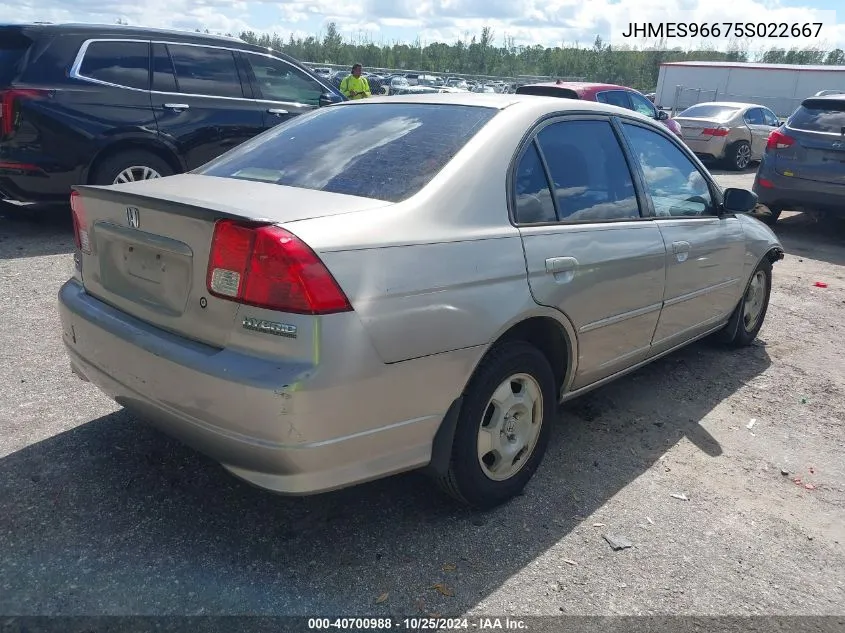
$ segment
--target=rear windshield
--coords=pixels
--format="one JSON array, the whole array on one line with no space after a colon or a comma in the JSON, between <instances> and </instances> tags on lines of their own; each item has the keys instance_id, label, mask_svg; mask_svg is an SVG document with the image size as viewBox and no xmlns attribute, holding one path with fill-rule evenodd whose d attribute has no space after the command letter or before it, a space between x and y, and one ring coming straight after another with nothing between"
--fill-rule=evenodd
<instances>
[{"instance_id":1,"label":"rear windshield","mask_svg":"<svg viewBox=\"0 0 845 633\"><path fill-rule=\"evenodd\" d=\"M721 120L725 120L729 119L739 111L739 108L722 106L710 105L696 105L688 108L676 116L680 117L699 118Z\"/></svg>"},{"instance_id":2,"label":"rear windshield","mask_svg":"<svg viewBox=\"0 0 845 633\"><path fill-rule=\"evenodd\" d=\"M17 32L0 29L0 86L11 83L22 71L21 63L25 54L33 42Z\"/></svg>"},{"instance_id":3,"label":"rear windshield","mask_svg":"<svg viewBox=\"0 0 845 633\"><path fill-rule=\"evenodd\" d=\"M193 172L213 176L257 181L397 202L412 196L425 186L479 130L498 113L496 109L474 106L427 104L361 103L326 107L279 125Z\"/></svg>"},{"instance_id":4,"label":"rear windshield","mask_svg":"<svg viewBox=\"0 0 845 633\"><path fill-rule=\"evenodd\" d=\"M561 98L578 99L577 93L573 90L551 86L522 86L516 89L515 93L518 94L555 97Z\"/></svg>"},{"instance_id":5,"label":"rear windshield","mask_svg":"<svg viewBox=\"0 0 845 633\"><path fill-rule=\"evenodd\" d=\"M798 130L836 134L845 134L845 100L836 99L834 100L807 100L793 113L788 122L789 127Z\"/></svg>"}]
</instances>

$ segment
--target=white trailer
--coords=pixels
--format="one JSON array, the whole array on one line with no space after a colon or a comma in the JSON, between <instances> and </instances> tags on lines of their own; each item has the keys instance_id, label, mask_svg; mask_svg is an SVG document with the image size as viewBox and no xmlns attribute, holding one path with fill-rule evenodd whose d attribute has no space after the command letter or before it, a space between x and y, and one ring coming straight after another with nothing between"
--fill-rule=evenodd
<instances>
[{"instance_id":1,"label":"white trailer","mask_svg":"<svg viewBox=\"0 0 845 633\"><path fill-rule=\"evenodd\" d=\"M678 112L697 103L711 101L736 101L763 105L773 110L779 117L786 118L799 106L802 100L822 90L845 90L845 66L772 64L732 62L693 61L689 62L669 62L661 64L655 98L655 105Z\"/></svg>"}]
</instances>

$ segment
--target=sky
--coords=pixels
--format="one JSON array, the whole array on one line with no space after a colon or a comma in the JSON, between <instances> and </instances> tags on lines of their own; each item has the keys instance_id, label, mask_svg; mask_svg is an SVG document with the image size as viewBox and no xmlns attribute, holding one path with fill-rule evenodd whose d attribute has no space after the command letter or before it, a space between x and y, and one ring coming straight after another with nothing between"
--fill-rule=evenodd
<instances>
[{"instance_id":1,"label":"sky","mask_svg":"<svg viewBox=\"0 0 845 633\"><path fill-rule=\"evenodd\" d=\"M485 26L492 28L496 46L507 40L517 45L592 45L597 34L612 45L629 44L646 46L655 40L627 40L622 37L630 22L657 24L668 22L705 23L785 23L788 29L810 22L823 22L818 39L747 38L739 43L749 49L810 45L827 50L845 47L845 7L840 12L842 22L838 23L835 10L840 0L423 0L0 0L0 23L37 21L113 23L120 18L132 25L183 29L207 29L215 33L238 33L244 30L299 36L322 35L328 22L335 22L346 39L367 39L376 43L413 42L419 37L422 42L468 40ZM669 45L690 48L700 42L688 37L669 41ZM730 39L711 39L706 43L724 50Z\"/></svg>"}]
</instances>

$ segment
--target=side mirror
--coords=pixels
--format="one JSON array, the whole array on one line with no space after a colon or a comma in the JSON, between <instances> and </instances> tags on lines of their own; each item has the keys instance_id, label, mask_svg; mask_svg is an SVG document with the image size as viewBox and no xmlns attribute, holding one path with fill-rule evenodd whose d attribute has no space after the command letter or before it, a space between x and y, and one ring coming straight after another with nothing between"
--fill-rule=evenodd
<instances>
[{"instance_id":1,"label":"side mirror","mask_svg":"<svg viewBox=\"0 0 845 633\"><path fill-rule=\"evenodd\" d=\"M658 110L657 116L657 120L664 121L662 120L667 120L669 117L668 113L663 110Z\"/></svg>"},{"instance_id":2,"label":"side mirror","mask_svg":"<svg viewBox=\"0 0 845 633\"><path fill-rule=\"evenodd\" d=\"M723 202L724 210L729 213L747 213L753 210L756 206L758 202L758 196L753 192L745 189L733 188L729 188L724 191Z\"/></svg>"},{"instance_id":3,"label":"side mirror","mask_svg":"<svg viewBox=\"0 0 845 633\"><path fill-rule=\"evenodd\" d=\"M320 95L319 100L319 107L323 107L331 105L340 101L340 98L333 94L328 92L327 92Z\"/></svg>"}]
</instances>

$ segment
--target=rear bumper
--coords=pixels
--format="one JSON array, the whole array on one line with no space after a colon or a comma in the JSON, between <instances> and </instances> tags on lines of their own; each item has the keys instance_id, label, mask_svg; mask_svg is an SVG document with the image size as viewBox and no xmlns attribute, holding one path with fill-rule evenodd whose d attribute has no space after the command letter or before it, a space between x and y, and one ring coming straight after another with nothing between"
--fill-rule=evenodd
<instances>
[{"instance_id":1,"label":"rear bumper","mask_svg":"<svg viewBox=\"0 0 845 633\"><path fill-rule=\"evenodd\" d=\"M760 203L772 209L789 210L804 210L819 211L840 216L845 216L845 185L839 185L784 176L767 166L765 160L756 174L752 190L757 195ZM760 184L761 178L769 181L773 186L765 187Z\"/></svg>"},{"instance_id":2,"label":"rear bumper","mask_svg":"<svg viewBox=\"0 0 845 633\"><path fill-rule=\"evenodd\" d=\"M64 339L73 371L149 423L216 460L235 475L257 486L286 494L311 494L335 489L427 465L431 458L433 439L451 402L461 394L467 376L482 350L465 350L389 365L361 360L355 376L349 376L350 364L321 360L319 365L251 357L236 351L215 349L154 328L90 296L76 280L68 281L59 291L59 307Z\"/></svg>"},{"instance_id":3,"label":"rear bumper","mask_svg":"<svg viewBox=\"0 0 845 633\"><path fill-rule=\"evenodd\" d=\"M723 138L713 138L710 140L704 140L688 139L681 137L685 144L699 157L719 160L724 158L727 145Z\"/></svg>"}]
</instances>

